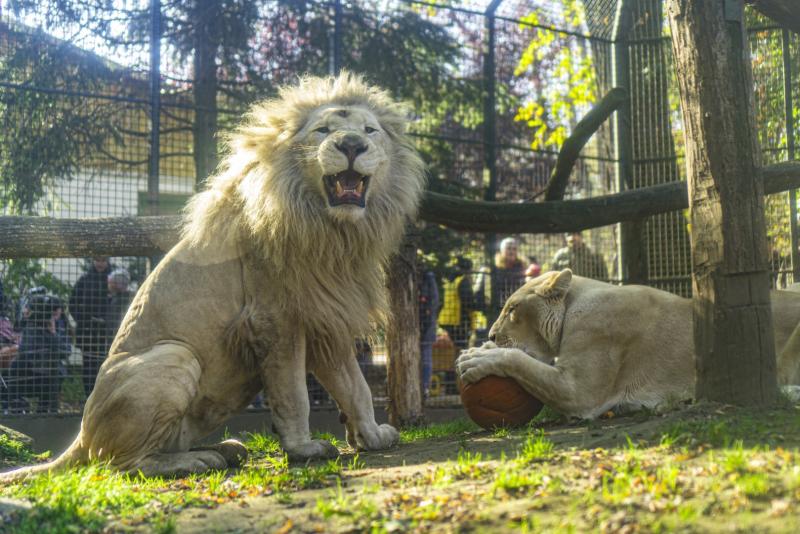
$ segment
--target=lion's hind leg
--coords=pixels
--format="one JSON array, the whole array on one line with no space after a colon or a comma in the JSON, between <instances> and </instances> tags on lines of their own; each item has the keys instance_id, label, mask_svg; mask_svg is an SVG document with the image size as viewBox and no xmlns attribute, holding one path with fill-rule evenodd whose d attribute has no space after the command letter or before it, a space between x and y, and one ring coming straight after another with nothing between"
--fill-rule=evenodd
<instances>
[{"instance_id":1,"label":"lion's hind leg","mask_svg":"<svg viewBox=\"0 0 800 534\"><path fill-rule=\"evenodd\" d=\"M197 395L201 371L200 364L192 351L182 343L159 343L141 354L129 355L110 361L101 371L93 393L87 402L82 427L84 445L88 448L90 457L109 460L113 466L124 471L166 476L188 474L229 467L227 449L190 450L192 443L200 437L198 428L187 415L190 405Z\"/></svg>"}]
</instances>

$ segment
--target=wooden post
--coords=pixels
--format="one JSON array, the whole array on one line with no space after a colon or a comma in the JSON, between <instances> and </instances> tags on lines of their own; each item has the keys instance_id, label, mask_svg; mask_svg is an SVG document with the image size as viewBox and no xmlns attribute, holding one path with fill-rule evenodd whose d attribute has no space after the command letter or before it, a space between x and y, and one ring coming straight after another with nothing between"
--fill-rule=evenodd
<instances>
[{"instance_id":1,"label":"wooden post","mask_svg":"<svg viewBox=\"0 0 800 534\"><path fill-rule=\"evenodd\" d=\"M758 179L759 151L756 141L749 53L743 18L742 0L669 0L668 7L674 55L684 120L691 226L691 243L693 263L694 337L697 360L696 398L746 405L769 405L777 400L776 362L769 295L770 285L762 181Z\"/></svg>"},{"instance_id":2,"label":"wooden post","mask_svg":"<svg viewBox=\"0 0 800 534\"><path fill-rule=\"evenodd\" d=\"M391 314L386 330L386 347L388 358L387 374L388 410L390 423L398 428L418 424L423 420L420 368L420 339L418 309L418 298L416 280L416 242L412 234L408 234L398 253L391 258L387 274Z\"/></svg>"}]
</instances>

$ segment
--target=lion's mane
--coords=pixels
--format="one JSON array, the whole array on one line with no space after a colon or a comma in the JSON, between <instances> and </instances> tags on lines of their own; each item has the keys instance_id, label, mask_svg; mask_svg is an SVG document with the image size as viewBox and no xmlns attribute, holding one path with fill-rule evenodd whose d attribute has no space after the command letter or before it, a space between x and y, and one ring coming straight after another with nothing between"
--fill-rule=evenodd
<instances>
[{"instance_id":1,"label":"lion's mane","mask_svg":"<svg viewBox=\"0 0 800 534\"><path fill-rule=\"evenodd\" d=\"M281 311L305 326L311 355L334 366L338 357L352 354L354 338L368 334L376 324L386 320L387 314L383 268L399 243L408 219L415 217L420 196L425 184L424 165L406 134L406 109L395 103L388 93L367 84L361 77L346 73L336 78L303 78L298 85L281 89L278 98L264 101L254 106L241 125L226 138L227 152L216 174L208 179L205 191L195 196L186 208L183 235L193 246L202 248L211 239L239 240L255 251L281 285L269 289ZM339 220L326 212L325 201L300 174L298 163L307 149L293 144L292 137L301 129L314 109L331 104L365 107L373 113L392 142L389 152L390 168L385 187L377 188L369 199L361 221Z\"/></svg>"}]
</instances>

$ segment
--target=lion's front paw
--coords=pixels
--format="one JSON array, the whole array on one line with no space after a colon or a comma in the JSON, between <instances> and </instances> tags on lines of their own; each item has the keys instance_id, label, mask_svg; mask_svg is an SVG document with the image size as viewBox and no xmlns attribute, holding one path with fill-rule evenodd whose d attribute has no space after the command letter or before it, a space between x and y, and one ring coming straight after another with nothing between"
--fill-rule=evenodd
<instances>
[{"instance_id":1,"label":"lion's front paw","mask_svg":"<svg viewBox=\"0 0 800 534\"><path fill-rule=\"evenodd\" d=\"M507 367L512 358L512 354L507 349L497 348L489 348L482 347L470 349L461 354L456 361L456 371L460 379L465 383L474 383L485 377L490 375L501 376L508 376Z\"/></svg>"},{"instance_id":2,"label":"lion's front paw","mask_svg":"<svg viewBox=\"0 0 800 534\"><path fill-rule=\"evenodd\" d=\"M327 440L311 440L292 446L285 446L284 449L290 461L301 461L310 459L321 458L331 459L339 456L339 450Z\"/></svg>"},{"instance_id":3,"label":"lion's front paw","mask_svg":"<svg viewBox=\"0 0 800 534\"><path fill-rule=\"evenodd\" d=\"M393 426L386 424L378 425L374 424L366 425L352 433L348 430L348 441L356 450L377 450L386 449L395 445L399 440L399 433Z\"/></svg>"}]
</instances>

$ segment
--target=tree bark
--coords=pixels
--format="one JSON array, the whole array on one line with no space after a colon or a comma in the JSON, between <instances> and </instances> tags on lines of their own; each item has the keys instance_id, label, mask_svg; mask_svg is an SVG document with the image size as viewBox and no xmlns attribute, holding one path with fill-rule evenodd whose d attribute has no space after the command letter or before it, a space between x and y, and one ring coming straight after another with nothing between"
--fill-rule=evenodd
<instances>
[{"instance_id":1,"label":"tree bark","mask_svg":"<svg viewBox=\"0 0 800 534\"><path fill-rule=\"evenodd\" d=\"M464 231L510 233L552 233L577 231L687 208L689 204L685 182L677 182L611 195L572 201L529 203L518 203L473 201L427 192L424 197L420 212L421 219ZM0 216L0 258L23 258L90 257L94 255L145 256L167 252L179 239L180 216L83 219L58 219L43 217L24 217ZM784 162L761 169L765 193L770 194L800 187L800 162Z\"/></svg>"},{"instance_id":2,"label":"tree bark","mask_svg":"<svg viewBox=\"0 0 800 534\"><path fill-rule=\"evenodd\" d=\"M386 328L386 346L388 358L387 375L387 386L389 401L388 408L389 422L396 427L403 427L419 424L423 417L420 371L420 340L416 278L416 244L413 238L407 237L404 241L399 252L392 257L387 274L391 315Z\"/></svg>"},{"instance_id":3,"label":"tree bark","mask_svg":"<svg viewBox=\"0 0 800 534\"><path fill-rule=\"evenodd\" d=\"M696 398L750 406L773 404L777 399L776 362L769 295L770 283L762 182L756 179L759 162L759 151L756 138L748 43L743 22L743 5L737 1L669 0L669 17L685 127L686 152L692 232L694 336L697 374Z\"/></svg>"}]
</instances>

